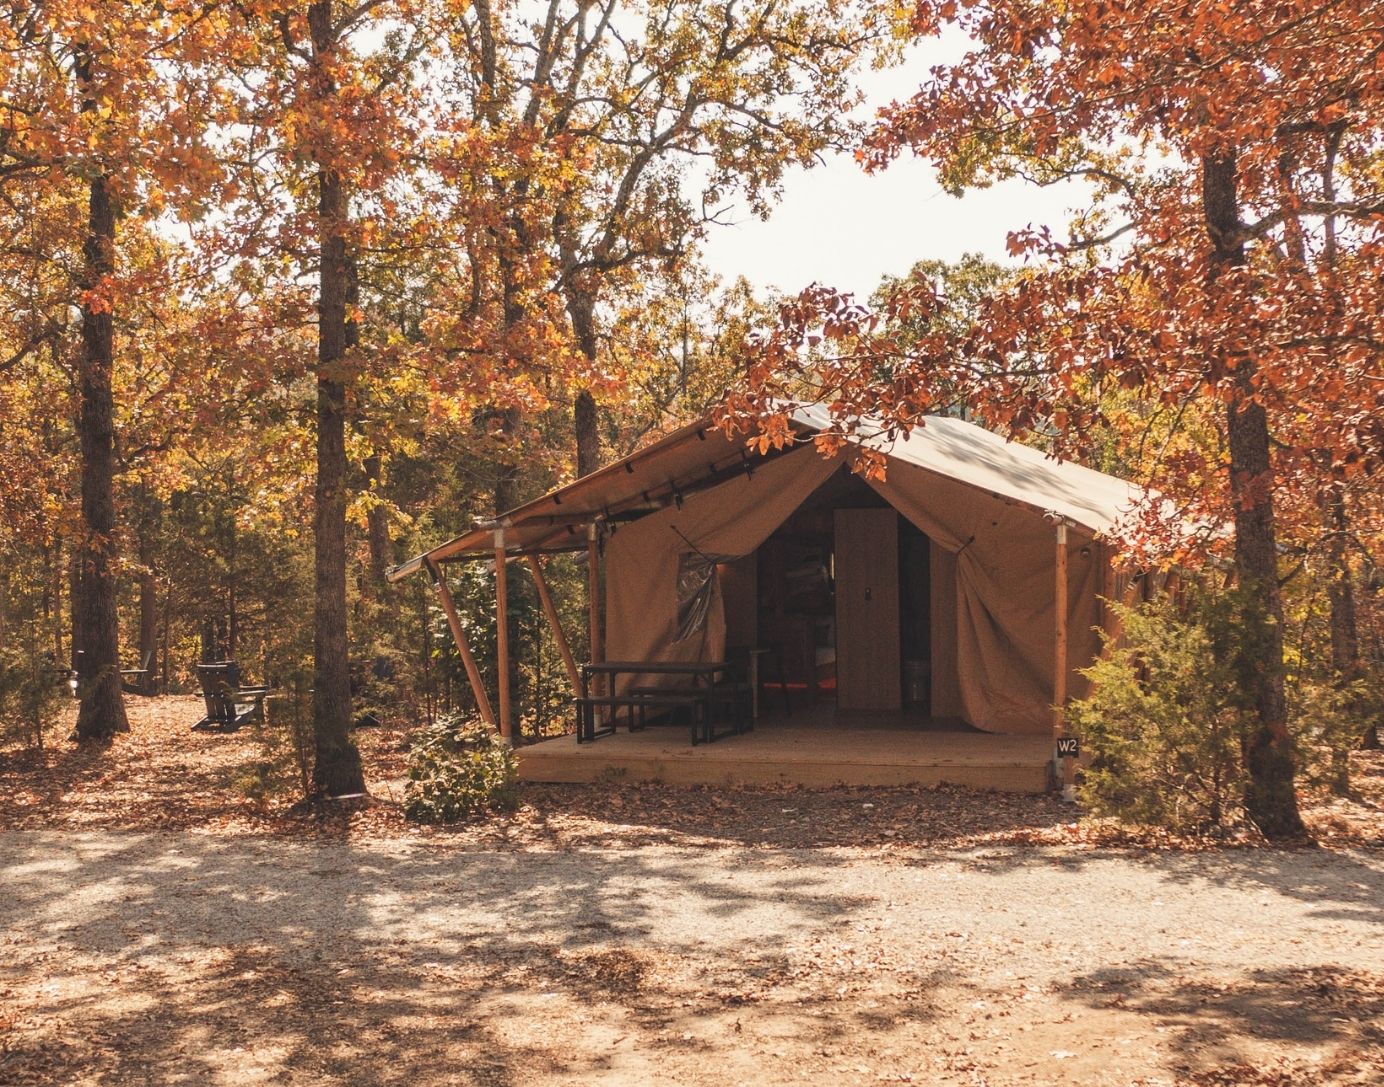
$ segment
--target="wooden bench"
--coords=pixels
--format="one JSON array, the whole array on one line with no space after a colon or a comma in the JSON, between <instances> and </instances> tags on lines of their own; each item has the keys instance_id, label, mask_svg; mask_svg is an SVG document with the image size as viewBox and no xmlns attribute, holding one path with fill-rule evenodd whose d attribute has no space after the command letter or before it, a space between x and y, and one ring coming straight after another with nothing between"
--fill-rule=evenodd
<instances>
[{"instance_id":1,"label":"wooden bench","mask_svg":"<svg viewBox=\"0 0 1384 1087\"><path fill-rule=\"evenodd\" d=\"M692 745L711 742L728 736L742 734L752 729L752 689L748 683L731 681L719 683L709 687L678 687L674 688L647 686L633 688L630 693L651 700L670 700L676 705L694 705L692 728ZM715 731L716 710L723 707L729 711L729 728L719 732ZM701 715L701 734L698 738L696 716ZM658 703L651 701L645 704L653 706Z\"/></svg>"},{"instance_id":2,"label":"wooden bench","mask_svg":"<svg viewBox=\"0 0 1384 1087\"><path fill-rule=\"evenodd\" d=\"M205 706L205 716L191 727L196 731L234 731L247 721L263 719L263 702L270 689L266 686L242 686L238 664L232 660L196 666Z\"/></svg>"},{"instance_id":3,"label":"wooden bench","mask_svg":"<svg viewBox=\"0 0 1384 1087\"><path fill-rule=\"evenodd\" d=\"M582 696L572 699L577 715L577 743L591 742L599 737L613 734L617 731L616 714L612 712L610 722L598 729L595 724L596 709L627 710L629 731L640 731L647 727L649 709L691 709L692 744L698 743L697 728L702 722L706 691L688 690L687 694L667 692L656 694L637 694L632 692L621 695Z\"/></svg>"}]
</instances>

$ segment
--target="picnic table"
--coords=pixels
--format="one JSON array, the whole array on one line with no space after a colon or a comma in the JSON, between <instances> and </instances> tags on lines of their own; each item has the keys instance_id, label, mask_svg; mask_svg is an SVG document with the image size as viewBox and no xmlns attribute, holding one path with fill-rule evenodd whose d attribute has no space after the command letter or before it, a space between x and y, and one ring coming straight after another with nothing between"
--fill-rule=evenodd
<instances>
[{"instance_id":1,"label":"picnic table","mask_svg":"<svg viewBox=\"0 0 1384 1087\"><path fill-rule=\"evenodd\" d=\"M647 726L649 711L688 712L692 746L745 731L751 726L746 704L750 691L749 684L730 680L731 667L727 662L603 661L580 664L581 694L574 700L577 722L577 743L588 742L615 732L618 712L625 711L631 732ZM668 684L638 685L616 694L617 680L620 675L664 677L691 681L682 685ZM729 711L730 729L719 733L714 728L716 715L719 710ZM593 696L590 685L595 677L609 677L608 691ZM601 710L610 710L609 719L597 728Z\"/></svg>"}]
</instances>

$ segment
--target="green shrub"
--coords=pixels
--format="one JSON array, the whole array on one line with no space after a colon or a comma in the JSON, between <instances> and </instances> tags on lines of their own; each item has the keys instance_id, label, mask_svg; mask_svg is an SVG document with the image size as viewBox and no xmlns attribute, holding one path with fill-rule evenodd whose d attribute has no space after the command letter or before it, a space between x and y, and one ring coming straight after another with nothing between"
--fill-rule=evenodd
<instances>
[{"instance_id":1,"label":"green shrub","mask_svg":"<svg viewBox=\"0 0 1384 1087\"><path fill-rule=\"evenodd\" d=\"M283 790L284 776L282 762L272 759L256 759L232 770L229 777L229 788L257 805L263 805L272 797Z\"/></svg>"},{"instance_id":2,"label":"green shrub","mask_svg":"<svg viewBox=\"0 0 1384 1087\"><path fill-rule=\"evenodd\" d=\"M1118 645L1108 644L1105 655L1082 673L1092 682L1088 697L1071 704L1070 719L1092 758L1079 794L1091 813L1130 823L1163 827L1179 832L1201 832L1237 822L1243 813L1244 770L1240 746L1249 718L1233 662L1233 603L1222 599L1196 606L1185 616L1167 599L1130 608L1115 605L1123 621L1124 637Z\"/></svg>"},{"instance_id":3,"label":"green shrub","mask_svg":"<svg viewBox=\"0 0 1384 1087\"><path fill-rule=\"evenodd\" d=\"M46 733L51 733L64 705L71 697L65 673L59 670L47 656L17 645L0 654L0 736L7 740L16 740L42 749Z\"/></svg>"},{"instance_id":4,"label":"green shrub","mask_svg":"<svg viewBox=\"0 0 1384 1087\"><path fill-rule=\"evenodd\" d=\"M405 793L406 817L424 823L452 823L489 811L511 811L518 807L517 765L511 747L488 726L460 717L444 717L421 731L412 744L408 759L408 780Z\"/></svg>"},{"instance_id":5,"label":"green shrub","mask_svg":"<svg viewBox=\"0 0 1384 1087\"><path fill-rule=\"evenodd\" d=\"M1310 788L1323 788L1342 796L1350 791L1350 752L1358 747L1365 730L1366 715L1375 698L1365 678L1345 685L1328 678L1297 674L1290 677L1286 690L1293 733L1299 781Z\"/></svg>"}]
</instances>

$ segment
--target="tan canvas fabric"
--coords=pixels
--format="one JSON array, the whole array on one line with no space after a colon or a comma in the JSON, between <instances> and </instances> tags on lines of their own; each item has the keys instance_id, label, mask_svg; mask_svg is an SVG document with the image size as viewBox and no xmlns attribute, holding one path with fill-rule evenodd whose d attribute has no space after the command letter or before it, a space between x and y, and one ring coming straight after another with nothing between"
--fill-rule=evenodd
<instances>
[{"instance_id":1,"label":"tan canvas fabric","mask_svg":"<svg viewBox=\"0 0 1384 1087\"><path fill-rule=\"evenodd\" d=\"M943 613L934 615L934 711L941 717L955 715L986 731L1041 734L1050 731L1053 692L1055 528L1036 511L902 460L891 459L886 479L870 484L948 556L935 567L934 603ZM694 548L717 560L750 555L841 464L806 448L765 464L752 475L688 497L681 509L670 508L619 528L607 544L607 654L610 659L683 661L719 659L725 650L725 612L717 590L705 628L694 638L676 641L676 585L679 557ZM1098 550L1073 531L1069 551L1069 661L1082 668L1098 651ZM1072 673L1068 690L1080 691L1081 678ZM627 677L622 685L649 681L644 677Z\"/></svg>"},{"instance_id":2,"label":"tan canvas fabric","mask_svg":"<svg viewBox=\"0 0 1384 1087\"><path fill-rule=\"evenodd\" d=\"M1041 511L1050 510L1094 533L1108 533L1150 498L1150 494L1134 483L1084 467L1074 462L1052 460L1041 451L1009 440L964 420L931 415L909 435L887 443L872 439L867 425L862 430L863 443L883 449L893 462L905 462L933 471L939 476L965 482L983 493L1016 501ZM794 410L794 421L809 429L823 429L830 424L830 415L822 405L806 405Z\"/></svg>"},{"instance_id":3,"label":"tan canvas fabric","mask_svg":"<svg viewBox=\"0 0 1384 1087\"><path fill-rule=\"evenodd\" d=\"M764 463L750 475L738 477L710 489L686 497L680 509L674 506L619 527L606 545L606 655L609 660L668 661L719 660L725 652L725 611L717 589L706 626L699 636L676 642L676 586L679 556L695 549L714 559L735 558L754 552L840 464L820 457L812 448L804 448ZM622 688L649 681L639 676L621 678Z\"/></svg>"},{"instance_id":4,"label":"tan canvas fabric","mask_svg":"<svg viewBox=\"0 0 1384 1087\"><path fill-rule=\"evenodd\" d=\"M958 619L956 557L935 539L930 541L931 639L931 713L938 718L965 718L966 714L959 681L956 632Z\"/></svg>"},{"instance_id":5,"label":"tan canvas fabric","mask_svg":"<svg viewBox=\"0 0 1384 1087\"><path fill-rule=\"evenodd\" d=\"M866 424L857 439L888 454L888 476L875 489L933 541L933 706L939 716L957 715L988 731L1047 733L1050 727L1053 680L1055 539L1045 511L1076 524L1069 554L1069 664L1081 668L1098 652L1100 563L1106 549L1089 544L1092 537L1118 527L1142 502L1158 498L1133 484L1068 462L1059 462L958 419L929 417L923 427L887 446ZM843 461L822 459L810 446L763 462L752 475L694 491L737 465L745 455L742 439L725 437L708 419L688 426L611 466L521 507L503 518L510 548L583 547L585 525L636 507L671 501L681 488L692 491L682 502L618 527L607 541L607 658L646 660L716 659L725 652L725 609L714 581L706 625L693 639L676 640L678 557L694 547L716 559L749 556ZM492 527L479 527L389 572L394 580L422 567L424 561L488 552L494 545ZM797 436L807 437L832 423L822 406L804 404L791 410ZM1084 682L1073 673L1067 690L1079 694Z\"/></svg>"},{"instance_id":6,"label":"tan canvas fabric","mask_svg":"<svg viewBox=\"0 0 1384 1087\"><path fill-rule=\"evenodd\" d=\"M1037 512L905 462L890 459L886 480L870 483L895 508L955 558L956 598L956 668L964 720L989 732L1045 733L1051 730L1055 641L1055 527ZM1069 533L1068 582L1069 615L1068 658L1077 667L1084 667L1098 651L1098 638L1093 629L1099 620L1097 551L1076 531ZM1069 677L1069 691L1081 689L1081 676Z\"/></svg>"}]
</instances>

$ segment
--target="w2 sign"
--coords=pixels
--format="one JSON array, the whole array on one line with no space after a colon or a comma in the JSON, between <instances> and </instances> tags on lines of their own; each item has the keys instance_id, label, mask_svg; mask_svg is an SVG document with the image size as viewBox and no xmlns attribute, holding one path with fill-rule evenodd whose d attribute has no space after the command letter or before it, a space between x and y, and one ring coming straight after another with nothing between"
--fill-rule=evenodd
<instances>
[{"instance_id":1,"label":"w2 sign","mask_svg":"<svg viewBox=\"0 0 1384 1087\"><path fill-rule=\"evenodd\" d=\"M1062 737L1057 739L1056 744L1057 746L1056 751L1058 758L1078 758L1080 755L1080 746L1078 737Z\"/></svg>"}]
</instances>

